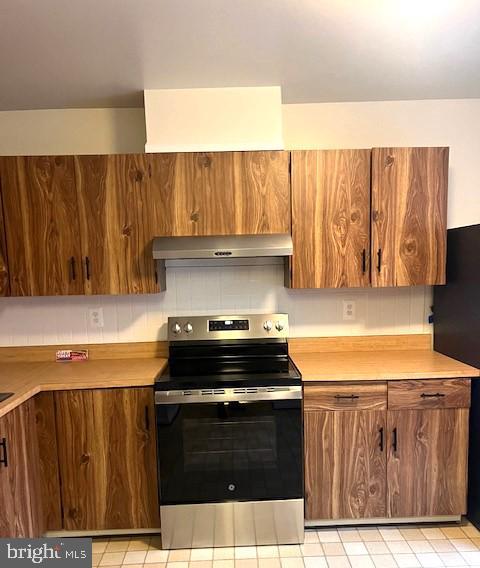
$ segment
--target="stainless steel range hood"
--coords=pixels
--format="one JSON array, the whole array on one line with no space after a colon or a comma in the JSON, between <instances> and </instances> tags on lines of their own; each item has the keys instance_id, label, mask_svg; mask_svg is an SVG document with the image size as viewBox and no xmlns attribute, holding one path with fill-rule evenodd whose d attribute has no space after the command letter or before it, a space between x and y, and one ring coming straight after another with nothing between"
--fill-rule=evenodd
<instances>
[{"instance_id":1,"label":"stainless steel range hood","mask_svg":"<svg viewBox=\"0 0 480 568\"><path fill-rule=\"evenodd\" d=\"M171 265L181 261L184 267L185 261L189 261L188 265L201 266L236 264L248 265L267 264L266 259L276 258L278 263L284 263L287 284L289 280L288 259L293 253L293 246L291 234L265 234L263 235L240 235L177 237L158 237L153 240L153 257L157 262L157 273L160 287L163 291L166 287L165 280L166 261Z\"/></svg>"}]
</instances>

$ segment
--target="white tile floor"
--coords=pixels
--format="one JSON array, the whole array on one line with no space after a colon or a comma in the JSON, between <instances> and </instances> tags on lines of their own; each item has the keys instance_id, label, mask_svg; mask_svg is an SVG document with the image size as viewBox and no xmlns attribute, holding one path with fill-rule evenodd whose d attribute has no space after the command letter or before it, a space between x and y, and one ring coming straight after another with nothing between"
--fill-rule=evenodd
<instances>
[{"instance_id":1,"label":"white tile floor","mask_svg":"<svg viewBox=\"0 0 480 568\"><path fill-rule=\"evenodd\" d=\"M460 525L444 525L384 527L369 527L311 530L306 530L304 545L243 547L172 550L162 550L160 537L122 537L93 539L93 567L162 568L426 568L449 567L480 568L480 532L470 523Z\"/></svg>"}]
</instances>

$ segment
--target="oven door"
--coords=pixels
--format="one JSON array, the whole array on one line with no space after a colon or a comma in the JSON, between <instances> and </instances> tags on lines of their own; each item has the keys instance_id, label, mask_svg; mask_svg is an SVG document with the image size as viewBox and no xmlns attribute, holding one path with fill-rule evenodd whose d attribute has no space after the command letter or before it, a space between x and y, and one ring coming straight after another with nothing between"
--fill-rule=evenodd
<instances>
[{"instance_id":1,"label":"oven door","mask_svg":"<svg viewBox=\"0 0 480 568\"><path fill-rule=\"evenodd\" d=\"M161 505L168 505L238 501L280 500L303 498L303 445L301 408L302 386L287 387L219 389L206 391L156 391L156 412Z\"/></svg>"}]
</instances>

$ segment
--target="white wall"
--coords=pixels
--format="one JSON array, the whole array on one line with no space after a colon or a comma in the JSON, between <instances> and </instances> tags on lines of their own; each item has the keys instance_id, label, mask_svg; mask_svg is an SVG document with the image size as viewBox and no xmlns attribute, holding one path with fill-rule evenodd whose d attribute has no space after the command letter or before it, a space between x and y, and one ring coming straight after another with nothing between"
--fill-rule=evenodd
<instances>
[{"instance_id":1,"label":"white wall","mask_svg":"<svg viewBox=\"0 0 480 568\"><path fill-rule=\"evenodd\" d=\"M60 109L52 110L18 111L0 112L0 155L29 155L127 153L143 152L146 139L144 113L144 109Z\"/></svg>"},{"instance_id":2,"label":"white wall","mask_svg":"<svg viewBox=\"0 0 480 568\"><path fill-rule=\"evenodd\" d=\"M143 341L165 338L165 322L168 315L195 313L286 311L291 315L292 334L297 336L414 333L428 332L430 328L426 321L431 299L431 288L425 287L410 288L301 291L285 290L279 268L270 266L261 268L207 269L169 269L167 293L147 296L102 297L22 298L0 298L0 345L47 344L57 343ZM477 162L480 155L480 99L451 101L421 101L292 105L283 105L285 148L328 148L409 145L450 145L449 227L480 223L480 187ZM26 113L0 113L0 154L142 152L145 139L143 109L106 110L95 109L79 111L34 111ZM105 327L100 331L88 326L88 308L104 307ZM357 300L357 321L347 322L342 321L342 305L344 298Z\"/></svg>"}]
</instances>

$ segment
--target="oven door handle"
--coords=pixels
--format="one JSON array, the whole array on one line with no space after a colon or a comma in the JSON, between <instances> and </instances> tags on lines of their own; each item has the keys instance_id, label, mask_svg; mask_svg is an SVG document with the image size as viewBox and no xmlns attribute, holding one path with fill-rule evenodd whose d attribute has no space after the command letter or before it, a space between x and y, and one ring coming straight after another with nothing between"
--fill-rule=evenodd
<instances>
[{"instance_id":1,"label":"oven door handle","mask_svg":"<svg viewBox=\"0 0 480 568\"><path fill-rule=\"evenodd\" d=\"M155 404L159 405L199 403L218 403L231 402L250 403L260 401L276 401L298 399L302 398L302 386L290 386L288 387L256 387L216 389L201 389L161 391L155 391Z\"/></svg>"}]
</instances>

